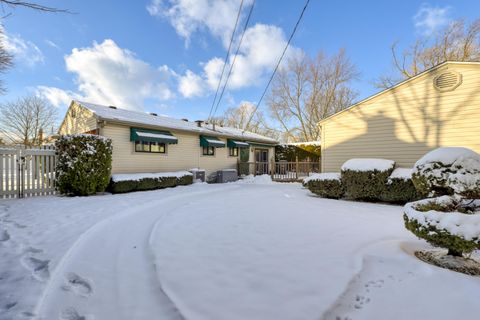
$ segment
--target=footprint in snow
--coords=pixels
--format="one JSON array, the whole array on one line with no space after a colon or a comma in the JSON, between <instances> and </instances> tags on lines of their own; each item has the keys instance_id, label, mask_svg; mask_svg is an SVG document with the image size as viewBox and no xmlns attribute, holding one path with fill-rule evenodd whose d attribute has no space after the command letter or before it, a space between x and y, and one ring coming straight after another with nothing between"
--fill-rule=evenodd
<instances>
[{"instance_id":1,"label":"footprint in snow","mask_svg":"<svg viewBox=\"0 0 480 320\"><path fill-rule=\"evenodd\" d=\"M10 236L7 230L5 229L1 231L0 232L0 242L4 242L9 240L10 238Z\"/></svg>"},{"instance_id":2,"label":"footprint in snow","mask_svg":"<svg viewBox=\"0 0 480 320\"><path fill-rule=\"evenodd\" d=\"M85 279L74 273L68 273L65 278L65 284L61 287L66 291L71 291L78 295L83 296L89 296L92 292L93 291L92 286L89 281Z\"/></svg>"},{"instance_id":3,"label":"footprint in snow","mask_svg":"<svg viewBox=\"0 0 480 320\"><path fill-rule=\"evenodd\" d=\"M40 281L44 281L48 279L50 275L49 272L49 260L44 260L38 259L34 257L29 256L25 256L21 261L23 266L29 270L30 270L32 274L36 279Z\"/></svg>"},{"instance_id":4,"label":"footprint in snow","mask_svg":"<svg viewBox=\"0 0 480 320\"><path fill-rule=\"evenodd\" d=\"M59 318L61 320L93 320L93 317L89 316L81 316L77 311L77 310L72 307L71 307L62 311Z\"/></svg>"}]
</instances>

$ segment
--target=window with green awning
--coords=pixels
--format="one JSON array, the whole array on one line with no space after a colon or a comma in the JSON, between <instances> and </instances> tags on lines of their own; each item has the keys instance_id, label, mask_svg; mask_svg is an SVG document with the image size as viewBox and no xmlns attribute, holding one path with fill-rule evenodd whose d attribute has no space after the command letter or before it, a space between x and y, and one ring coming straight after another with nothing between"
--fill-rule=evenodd
<instances>
[{"instance_id":1,"label":"window with green awning","mask_svg":"<svg viewBox=\"0 0 480 320\"><path fill-rule=\"evenodd\" d=\"M178 144L178 139L168 131L161 131L146 129L135 128L131 128L130 141L141 142L154 142L168 144Z\"/></svg>"},{"instance_id":2,"label":"window with green awning","mask_svg":"<svg viewBox=\"0 0 480 320\"><path fill-rule=\"evenodd\" d=\"M225 147L225 142L222 141L216 137L204 136L200 136L200 146L203 147L213 147L220 148Z\"/></svg>"},{"instance_id":3,"label":"window with green awning","mask_svg":"<svg viewBox=\"0 0 480 320\"><path fill-rule=\"evenodd\" d=\"M249 146L250 145L246 142L236 140L228 139L227 140L227 146L230 148L248 148Z\"/></svg>"}]
</instances>

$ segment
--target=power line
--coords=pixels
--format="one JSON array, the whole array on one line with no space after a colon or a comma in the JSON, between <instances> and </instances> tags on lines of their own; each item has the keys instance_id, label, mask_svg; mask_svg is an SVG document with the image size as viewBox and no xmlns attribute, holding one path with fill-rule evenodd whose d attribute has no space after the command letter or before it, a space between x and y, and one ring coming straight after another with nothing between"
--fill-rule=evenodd
<instances>
[{"instance_id":1,"label":"power line","mask_svg":"<svg viewBox=\"0 0 480 320\"><path fill-rule=\"evenodd\" d=\"M244 0L241 0L240 7L239 7L234 27L232 33L226 56L225 57L223 66L221 74L219 80L218 84L209 114L209 118L212 113L217 97L217 96L221 83L226 66L230 53L231 47L233 43L234 38L242 9Z\"/></svg>"},{"instance_id":2,"label":"power line","mask_svg":"<svg viewBox=\"0 0 480 320\"><path fill-rule=\"evenodd\" d=\"M301 21L310 1L311 0L307 0L296 23L294 28L281 55L275 68L262 94L251 115L246 125L243 130L244 133L246 129L250 123L253 117L264 97L276 73L283 58L298 27Z\"/></svg>"},{"instance_id":3,"label":"power line","mask_svg":"<svg viewBox=\"0 0 480 320\"><path fill-rule=\"evenodd\" d=\"M252 14L255 3L255 0L254 0L251 7L250 8L249 13L246 20L241 37L238 44L234 57L227 76L226 80L222 89L222 91L219 98L217 102L217 104L211 117L213 118L217 110L224 93L226 88L228 84L228 81L231 75L237 57L244 37L247 28Z\"/></svg>"}]
</instances>

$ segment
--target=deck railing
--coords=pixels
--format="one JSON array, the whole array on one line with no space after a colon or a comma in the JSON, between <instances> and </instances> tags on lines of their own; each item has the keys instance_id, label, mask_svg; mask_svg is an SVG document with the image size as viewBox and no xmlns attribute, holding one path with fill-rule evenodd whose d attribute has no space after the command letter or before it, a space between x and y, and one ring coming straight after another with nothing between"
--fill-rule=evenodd
<instances>
[{"instance_id":1,"label":"deck railing","mask_svg":"<svg viewBox=\"0 0 480 320\"><path fill-rule=\"evenodd\" d=\"M316 173L320 172L320 162L301 162L297 161L293 162L284 161L272 162L238 162L238 169L239 175L259 175L266 174L271 175L273 181L299 181L308 176L312 173Z\"/></svg>"}]
</instances>

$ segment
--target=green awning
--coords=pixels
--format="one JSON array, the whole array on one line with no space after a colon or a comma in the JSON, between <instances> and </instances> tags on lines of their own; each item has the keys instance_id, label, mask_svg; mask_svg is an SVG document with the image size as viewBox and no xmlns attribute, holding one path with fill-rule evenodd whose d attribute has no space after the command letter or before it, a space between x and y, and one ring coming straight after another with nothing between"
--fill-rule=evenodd
<instances>
[{"instance_id":1,"label":"green awning","mask_svg":"<svg viewBox=\"0 0 480 320\"><path fill-rule=\"evenodd\" d=\"M168 131L161 131L146 129L135 128L131 128L130 141L143 142L154 142L170 144L177 144L179 140Z\"/></svg>"},{"instance_id":2,"label":"green awning","mask_svg":"<svg viewBox=\"0 0 480 320\"><path fill-rule=\"evenodd\" d=\"M248 148L249 146L249 144L245 142L229 139L227 139L227 146L230 148Z\"/></svg>"},{"instance_id":3,"label":"green awning","mask_svg":"<svg viewBox=\"0 0 480 320\"><path fill-rule=\"evenodd\" d=\"M200 146L203 147L215 147L220 148L225 147L225 143L217 138L216 137L204 136L201 135L200 138Z\"/></svg>"}]
</instances>

